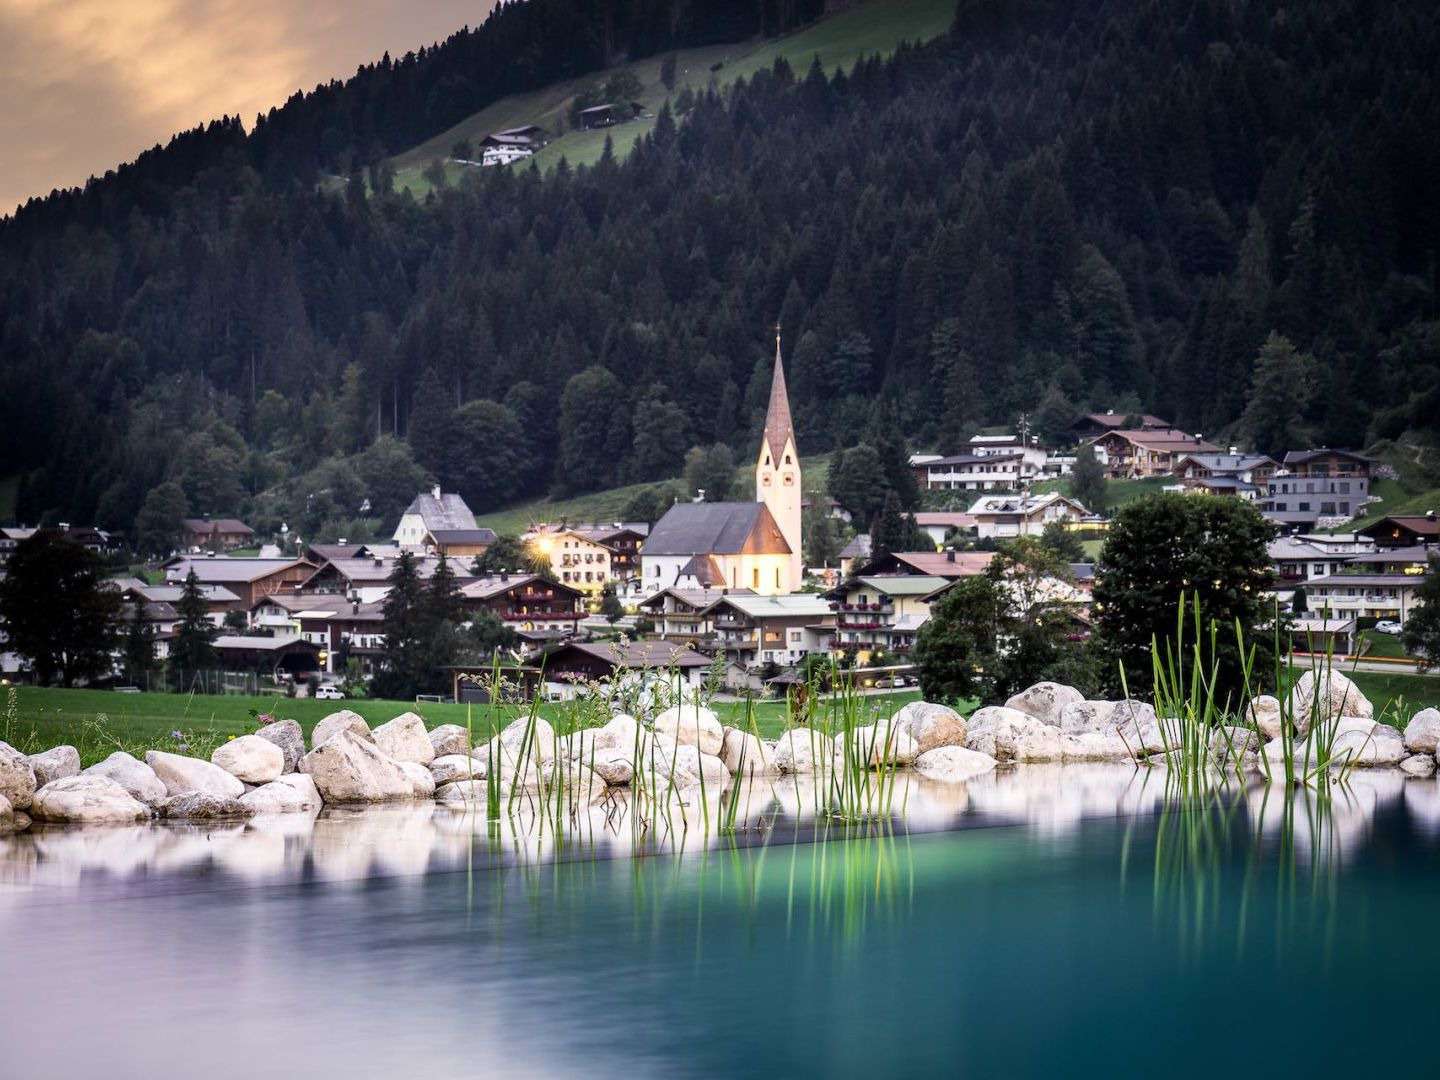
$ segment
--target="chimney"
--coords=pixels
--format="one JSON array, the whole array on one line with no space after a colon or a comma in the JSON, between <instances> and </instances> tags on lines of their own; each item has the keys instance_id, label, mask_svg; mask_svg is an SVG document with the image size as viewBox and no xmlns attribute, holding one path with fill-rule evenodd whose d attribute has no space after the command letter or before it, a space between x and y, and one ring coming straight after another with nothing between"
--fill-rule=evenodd
<instances>
[{"instance_id":1,"label":"chimney","mask_svg":"<svg viewBox=\"0 0 1440 1080\"><path fill-rule=\"evenodd\" d=\"M1228 452L1232 456L1238 456L1239 454L1238 447L1231 445Z\"/></svg>"},{"instance_id":2,"label":"chimney","mask_svg":"<svg viewBox=\"0 0 1440 1080\"><path fill-rule=\"evenodd\" d=\"M441 488L438 483L432 487L432 495L438 501L441 497Z\"/></svg>"},{"instance_id":3,"label":"chimney","mask_svg":"<svg viewBox=\"0 0 1440 1080\"><path fill-rule=\"evenodd\" d=\"M358 598L352 601L352 614L358 614L360 603Z\"/></svg>"}]
</instances>

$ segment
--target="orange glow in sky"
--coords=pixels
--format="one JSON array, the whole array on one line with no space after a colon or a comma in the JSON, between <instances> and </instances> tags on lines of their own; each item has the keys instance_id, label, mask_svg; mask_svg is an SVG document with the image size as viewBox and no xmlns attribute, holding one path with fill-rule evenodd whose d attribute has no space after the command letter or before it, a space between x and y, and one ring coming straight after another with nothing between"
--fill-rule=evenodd
<instances>
[{"instance_id":1,"label":"orange glow in sky","mask_svg":"<svg viewBox=\"0 0 1440 1080\"><path fill-rule=\"evenodd\" d=\"M329 78L344 78L388 50L395 57L483 20L494 0L0 0L0 215L32 195L85 182L181 130L225 114L242 116L248 130L257 114Z\"/></svg>"}]
</instances>

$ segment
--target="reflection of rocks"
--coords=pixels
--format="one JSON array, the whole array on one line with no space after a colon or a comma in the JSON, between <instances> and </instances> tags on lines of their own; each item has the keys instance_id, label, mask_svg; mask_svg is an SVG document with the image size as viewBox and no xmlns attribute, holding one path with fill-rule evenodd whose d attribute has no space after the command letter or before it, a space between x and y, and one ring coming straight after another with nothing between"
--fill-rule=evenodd
<instances>
[{"instance_id":1,"label":"reflection of rocks","mask_svg":"<svg viewBox=\"0 0 1440 1080\"><path fill-rule=\"evenodd\" d=\"M941 746L921 754L915 761L915 771L928 779L952 783L965 781L993 770L996 765L995 759L986 754L956 746Z\"/></svg>"}]
</instances>

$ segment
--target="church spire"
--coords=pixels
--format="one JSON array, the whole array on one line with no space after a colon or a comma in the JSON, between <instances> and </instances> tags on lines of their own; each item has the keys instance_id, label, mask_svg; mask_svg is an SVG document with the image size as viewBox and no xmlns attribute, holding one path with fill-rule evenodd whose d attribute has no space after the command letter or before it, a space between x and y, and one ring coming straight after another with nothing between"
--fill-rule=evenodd
<instances>
[{"instance_id":1,"label":"church spire","mask_svg":"<svg viewBox=\"0 0 1440 1080\"><path fill-rule=\"evenodd\" d=\"M793 442L794 434L781 354L781 326L776 323L776 349L769 400L764 430L764 439L774 463L779 466L787 439Z\"/></svg>"}]
</instances>

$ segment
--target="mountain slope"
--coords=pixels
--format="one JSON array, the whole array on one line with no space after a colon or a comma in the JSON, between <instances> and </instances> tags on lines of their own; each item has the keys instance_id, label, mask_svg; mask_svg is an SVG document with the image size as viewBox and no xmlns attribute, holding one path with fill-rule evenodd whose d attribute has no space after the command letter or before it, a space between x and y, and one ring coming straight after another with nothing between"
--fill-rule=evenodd
<instances>
[{"instance_id":1,"label":"mountain slope","mask_svg":"<svg viewBox=\"0 0 1440 1080\"><path fill-rule=\"evenodd\" d=\"M483 512L553 493L564 497L677 474L688 447L723 442L753 453L780 321L799 445L808 455L896 437L922 449L956 449L973 430L1031 412L1040 431L1061 431L1080 407L1161 413L1183 426L1271 448L1304 443L1433 445L1440 406L1440 208L1430 190L1440 170L1437 13L1430 5L1217 0L999 4L966 0L952 34L833 75L780 59L749 79L697 95L683 118L663 110L629 157L566 170L480 170L427 199L352 183L336 194L299 181L277 184L244 163L145 188L145 211L27 223L24 243L0 242L0 392L11 412L0 434L0 473L23 472L18 513L132 527L142 506L208 513L242 513L313 536L348 528L364 504L384 518L430 473Z\"/></svg>"},{"instance_id":2,"label":"mountain slope","mask_svg":"<svg viewBox=\"0 0 1440 1080\"><path fill-rule=\"evenodd\" d=\"M396 186L423 197L432 187L423 172L433 160L450 162L454 146L463 140L475 144L491 132L534 122L559 135L533 160L540 168L553 168L563 156L571 166L597 162L607 137L612 138L616 155L625 156L640 138L654 129L654 115L665 101L685 91L702 92L709 86L725 87L771 67L778 58L801 70L817 57L826 71L847 70L866 55L889 56L901 42L925 42L947 32L955 14L955 0L869 0L781 37L673 51L676 73L674 88L667 89L661 81L662 56L654 56L551 85L534 92L506 97L415 147L391 158ZM610 129L587 131L571 128L566 112L576 95L619 72L632 74L644 89L635 97L651 115ZM455 182L466 170L452 162L445 167L450 181Z\"/></svg>"}]
</instances>

